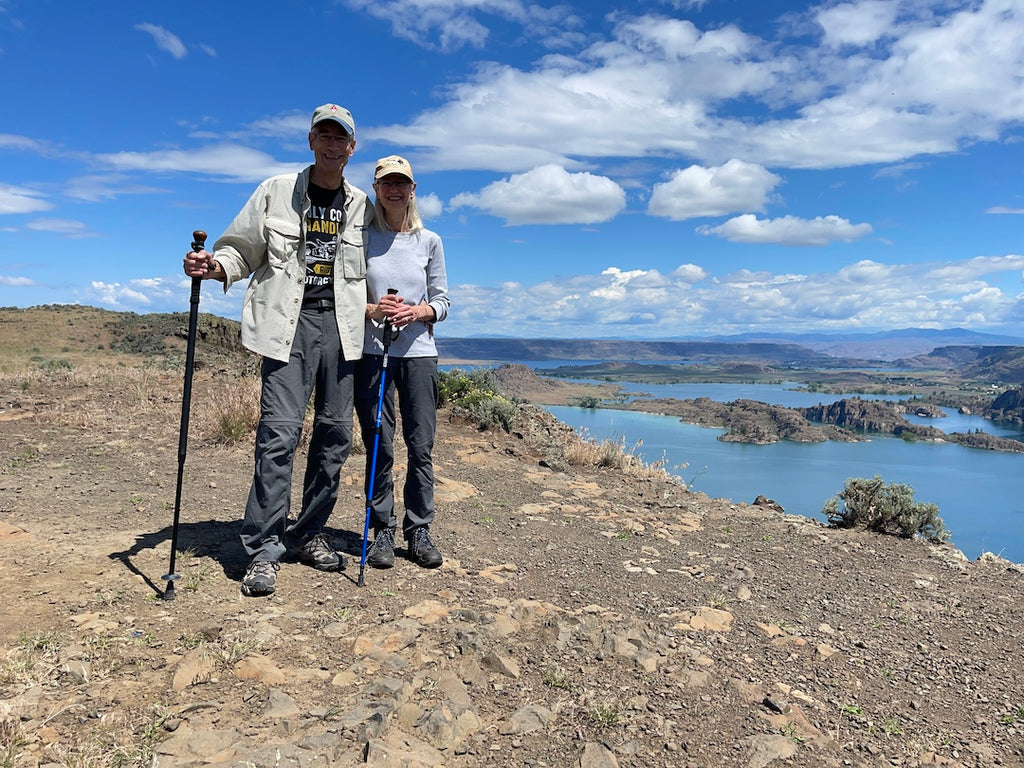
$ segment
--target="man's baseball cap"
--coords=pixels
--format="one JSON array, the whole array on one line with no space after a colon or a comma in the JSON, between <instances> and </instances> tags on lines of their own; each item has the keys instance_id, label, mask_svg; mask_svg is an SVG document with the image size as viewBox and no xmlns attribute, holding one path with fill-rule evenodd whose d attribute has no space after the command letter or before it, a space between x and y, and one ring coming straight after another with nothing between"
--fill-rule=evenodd
<instances>
[{"instance_id":1,"label":"man's baseball cap","mask_svg":"<svg viewBox=\"0 0 1024 768\"><path fill-rule=\"evenodd\" d=\"M354 121L350 112L346 109L336 104L330 103L319 106L314 112L311 121L311 128L315 127L317 124L326 120L333 120L346 130L350 135L354 135L355 130Z\"/></svg>"},{"instance_id":2,"label":"man's baseball cap","mask_svg":"<svg viewBox=\"0 0 1024 768\"><path fill-rule=\"evenodd\" d=\"M408 178L410 182L414 182L414 178L410 163L405 158L395 155L382 158L377 161L374 174L374 182L378 181L383 177L392 174L399 174Z\"/></svg>"}]
</instances>

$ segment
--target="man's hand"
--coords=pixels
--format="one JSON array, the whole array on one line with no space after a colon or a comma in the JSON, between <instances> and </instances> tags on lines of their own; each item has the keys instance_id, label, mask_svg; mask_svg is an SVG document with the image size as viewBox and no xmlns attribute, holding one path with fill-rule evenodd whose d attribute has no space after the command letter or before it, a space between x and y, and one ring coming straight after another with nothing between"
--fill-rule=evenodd
<instances>
[{"instance_id":1,"label":"man's hand","mask_svg":"<svg viewBox=\"0 0 1024 768\"><path fill-rule=\"evenodd\" d=\"M192 251L187 252L183 261L183 267L186 275L193 278L225 280L226 275L220 264L214 259L212 254L204 249L198 252Z\"/></svg>"}]
</instances>

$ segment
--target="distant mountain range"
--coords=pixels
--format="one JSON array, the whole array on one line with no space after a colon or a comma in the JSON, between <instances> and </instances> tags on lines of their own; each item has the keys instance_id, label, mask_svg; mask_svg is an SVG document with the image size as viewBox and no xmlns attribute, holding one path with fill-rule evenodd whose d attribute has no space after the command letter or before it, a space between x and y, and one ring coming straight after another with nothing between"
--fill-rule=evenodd
<instances>
[{"instance_id":1,"label":"distant mountain range","mask_svg":"<svg viewBox=\"0 0 1024 768\"><path fill-rule=\"evenodd\" d=\"M483 338L448 338L440 336L437 340L440 355L449 360L472 361L622 360L641 361L649 360L704 361L741 358L775 364L818 365L827 367L830 362L892 362L926 355L940 348L972 347L968 357L974 361L980 347L1024 346L1024 338L982 333L957 328L942 330L912 328L874 333L850 334L747 334L675 340L545 339Z\"/></svg>"},{"instance_id":2,"label":"distant mountain range","mask_svg":"<svg viewBox=\"0 0 1024 768\"><path fill-rule=\"evenodd\" d=\"M1024 346L1024 336L1010 336L977 332L961 328L937 329L908 328L880 332L835 334L821 333L793 334L775 334L753 333L714 337L707 340L776 342L801 345L831 357L873 359L892 361L929 353L940 347L963 346Z\"/></svg>"},{"instance_id":3,"label":"distant mountain range","mask_svg":"<svg viewBox=\"0 0 1024 768\"><path fill-rule=\"evenodd\" d=\"M706 363L737 359L775 365L828 365L835 362L834 358L804 346L771 342L596 340L574 339L450 338L439 337L436 341L441 361L502 362L575 360L612 361L664 361Z\"/></svg>"}]
</instances>

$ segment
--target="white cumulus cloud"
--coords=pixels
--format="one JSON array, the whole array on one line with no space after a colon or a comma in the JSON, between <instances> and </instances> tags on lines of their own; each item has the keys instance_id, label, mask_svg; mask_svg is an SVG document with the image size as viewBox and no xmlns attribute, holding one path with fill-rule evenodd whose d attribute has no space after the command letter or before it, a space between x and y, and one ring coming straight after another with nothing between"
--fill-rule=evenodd
<instances>
[{"instance_id":1,"label":"white cumulus cloud","mask_svg":"<svg viewBox=\"0 0 1024 768\"><path fill-rule=\"evenodd\" d=\"M648 214L678 221L694 218L721 216L739 212L763 211L772 190L781 182L781 178L759 165L748 163L738 159L731 159L722 166L712 167L691 166L674 172L669 181L655 185L648 206Z\"/></svg>"},{"instance_id":2,"label":"white cumulus cloud","mask_svg":"<svg viewBox=\"0 0 1024 768\"><path fill-rule=\"evenodd\" d=\"M439 197L432 193L424 196L416 195L417 208L422 218L426 220L436 218L442 214L444 206Z\"/></svg>"},{"instance_id":3,"label":"white cumulus cloud","mask_svg":"<svg viewBox=\"0 0 1024 768\"><path fill-rule=\"evenodd\" d=\"M637 337L656 338L772 330L780 332L875 330L903 327L944 328L962 326L997 328L1017 322L1024 307L1024 294L1014 295L998 287L997 280L1019 279L1024 262L1022 255L987 259L970 259L948 264L885 264L865 259L836 270L804 273L741 270L716 275L710 266L688 263L667 278L654 270L607 267L598 272L532 284L454 285L451 292L459 297L459 312L446 320L448 336L472 335L492 320L496 306L507 321L503 332L523 338L549 338L556 323L559 338Z\"/></svg>"},{"instance_id":4,"label":"white cumulus cloud","mask_svg":"<svg viewBox=\"0 0 1024 768\"><path fill-rule=\"evenodd\" d=\"M522 25L532 37L554 42L565 37L570 30L578 26L578 20L567 5L546 6L517 0L344 0L348 6L390 23L394 35L425 47L451 51L465 47L482 48L488 42L493 24L511 21Z\"/></svg>"},{"instance_id":5,"label":"white cumulus cloud","mask_svg":"<svg viewBox=\"0 0 1024 768\"><path fill-rule=\"evenodd\" d=\"M833 215L804 219L792 216L785 216L773 219L760 219L751 213L732 218L718 226L704 225L696 229L700 234L718 236L733 242L752 243L771 243L792 246L822 246L834 241L852 242L871 234L873 230L870 224L852 224L846 219Z\"/></svg>"},{"instance_id":6,"label":"white cumulus cloud","mask_svg":"<svg viewBox=\"0 0 1024 768\"><path fill-rule=\"evenodd\" d=\"M117 282L113 283L108 283L101 281L93 281L90 286L89 295L91 299L104 306L116 309L122 309L130 307L148 307L151 303L149 297L143 292Z\"/></svg>"},{"instance_id":7,"label":"white cumulus cloud","mask_svg":"<svg viewBox=\"0 0 1024 768\"><path fill-rule=\"evenodd\" d=\"M709 274L707 270L699 265L691 264L683 264L676 268L670 275L681 283L693 285L700 282L708 278Z\"/></svg>"},{"instance_id":8,"label":"white cumulus cloud","mask_svg":"<svg viewBox=\"0 0 1024 768\"><path fill-rule=\"evenodd\" d=\"M428 148L433 164L450 169L487 169L504 174L551 162L566 166L614 158L682 157L712 166L736 158L768 168L822 169L897 162L955 150L979 140L993 140L1020 123L1024 93L1024 56L1019 42L1024 36L1024 6L1009 0L979 0L973 3L902 3L864 0L825 6L815 17L823 36L811 37L782 26L778 39L767 40L745 32L737 25L702 30L694 21L655 14L609 16L611 31L562 55L549 55L528 66L482 63L471 76L446 88L442 105L419 113L409 123L372 127L372 136L403 146ZM558 109L536 109L538 104L558 105ZM468 1L455 6L468 13Z\"/></svg>"},{"instance_id":9,"label":"white cumulus cloud","mask_svg":"<svg viewBox=\"0 0 1024 768\"><path fill-rule=\"evenodd\" d=\"M450 200L451 208L473 207L505 220L508 225L535 224L594 224L612 219L626 206L625 191L611 179L585 172L571 173L560 166L551 164L538 167L526 172L489 184L477 193L461 193Z\"/></svg>"},{"instance_id":10,"label":"white cumulus cloud","mask_svg":"<svg viewBox=\"0 0 1024 768\"><path fill-rule=\"evenodd\" d=\"M892 29L898 10L898 4L889 0L863 0L859 2L849 2L822 9L816 14L816 21L823 28L825 43L834 46L848 45L861 46L870 45L884 36L894 34Z\"/></svg>"}]
</instances>

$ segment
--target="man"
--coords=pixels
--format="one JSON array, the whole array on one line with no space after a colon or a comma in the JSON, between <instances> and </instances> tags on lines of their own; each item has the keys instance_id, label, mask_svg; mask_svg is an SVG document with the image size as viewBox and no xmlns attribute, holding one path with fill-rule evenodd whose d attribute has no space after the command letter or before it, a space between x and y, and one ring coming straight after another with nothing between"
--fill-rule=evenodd
<instances>
[{"instance_id":1,"label":"man","mask_svg":"<svg viewBox=\"0 0 1024 768\"><path fill-rule=\"evenodd\" d=\"M313 113L308 139L315 163L300 173L275 176L262 182L210 252L188 253L183 261L186 275L223 281L225 289L251 275L242 308L242 342L248 349L263 356L261 414L256 437L254 474L240 537L251 560L241 586L243 594L254 596L274 593L280 561L291 552L302 562L324 571L344 568L344 560L322 532L338 495L339 474L351 448L353 423L353 372L362 350L365 306L366 232L374 212L364 193L348 184L342 173L355 148L354 122L349 111L335 104L324 104ZM294 521L289 520L292 466L308 402L314 393L314 421L305 471L301 511Z\"/></svg>"}]
</instances>

